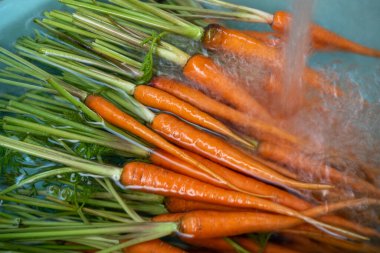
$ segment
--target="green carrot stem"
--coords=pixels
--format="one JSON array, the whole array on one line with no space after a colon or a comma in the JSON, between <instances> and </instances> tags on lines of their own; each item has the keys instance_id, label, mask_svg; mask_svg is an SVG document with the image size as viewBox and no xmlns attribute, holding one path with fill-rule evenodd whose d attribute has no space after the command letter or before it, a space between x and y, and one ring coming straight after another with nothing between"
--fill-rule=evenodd
<instances>
[{"instance_id":1,"label":"green carrot stem","mask_svg":"<svg viewBox=\"0 0 380 253\"><path fill-rule=\"evenodd\" d=\"M235 251L239 253L250 253L250 251L248 251L239 244L233 240L227 237L228 238L224 238L225 241L234 248Z\"/></svg>"},{"instance_id":2,"label":"green carrot stem","mask_svg":"<svg viewBox=\"0 0 380 253\"><path fill-rule=\"evenodd\" d=\"M28 121L7 116L3 118L4 122L14 124L22 127L25 129L24 132L28 132L33 131L33 134L47 136L51 136L51 135L70 140L76 140L87 143L96 144L118 150L123 151L129 154L132 154L143 157L148 155L146 151L136 146L126 142L116 137L112 136L110 137L114 137L107 140L100 140L92 137L88 137L83 135L69 132L63 130L50 127ZM5 125L4 129L11 130L8 125ZM22 131L22 129L13 128L16 130Z\"/></svg>"},{"instance_id":3,"label":"green carrot stem","mask_svg":"<svg viewBox=\"0 0 380 253\"><path fill-rule=\"evenodd\" d=\"M81 56L74 54L69 53L62 51L46 48L41 48L39 51L45 55L54 57L59 58L75 61L88 65L96 67L122 75L132 78L133 77L132 73L127 72L115 66L86 57Z\"/></svg>"},{"instance_id":4,"label":"green carrot stem","mask_svg":"<svg viewBox=\"0 0 380 253\"><path fill-rule=\"evenodd\" d=\"M134 221L139 222L145 221L131 208L130 208L120 196L111 183L109 179L105 179L105 184L106 182L107 189L113 196L126 213L127 213Z\"/></svg>"},{"instance_id":5,"label":"green carrot stem","mask_svg":"<svg viewBox=\"0 0 380 253\"><path fill-rule=\"evenodd\" d=\"M33 105L37 107L42 108L48 109L51 111L61 113L71 113L75 111L76 110L71 109L67 109L59 106L48 104L44 102L37 101L32 99L23 99L22 102L28 105Z\"/></svg>"},{"instance_id":6,"label":"green carrot stem","mask_svg":"<svg viewBox=\"0 0 380 253\"><path fill-rule=\"evenodd\" d=\"M47 177L59 175L68 173L72 172L76 172L77 170L72 168L66 167L62 168L60 168L47 171L38 173L23 180L22 180L16 184L13 185L1 191L0 190L0 195L3 195L16 189L21 187L26 184L31 184L36 182Z\"/></svg>"},{"instance_id":7,"label":"green carrot stem","mask_svg":"<svg viewBox=\"0 0 380 253\"><path fill-rule=\"evenodd\" d=\"M57 92L56 91L52 89L47 88L38 86L25 83L16 81L13 81L8 79L0 78L0 83L6 84L19 87L28 89L41 91L51 93L53 94Z\"/></svg>"},{"instance_id":8,"label":"green carrot stem","mask_svg":"<svg viewBox=\"0 0 380 253\"><path fill-rule=\"evenodd\" d=\"M249 7L244 6L226 2L219 0L198 0L199 2L203 2L209 4L226 8L237 11L252 13L253 14L263 18L268 23L272 23L273 19L273 15L269 13L263 11Z\"/></svg>"},{"instance_id":9,"label":"green carrot stem","mask_svg":"<svg viewBox=\"0 0 380 253\"><path fill-rule=\"evenodd\" d=\"M44 216L53 215L50 213L43 212L39 210L34 209L27 206L18 205L12 204L3 204L2 207L7 210L15 210L23 212L27 212L32 214L44 217ZM57 213L54 213L54 216L58 217ZM37 224L39 224L38 222Z\"/></svg>"},{"instance_id":10,"label":"green carrot stem","mask_svg":"<svg viewBox=\"0 0 380 253\"><path fill-rule=\"evenodd\" d=\"M36 84L40 86L44 86L47 85L43 82L34 78L31 78L23 76L19 74L14 73L9 71L3 70L0 71L0 76L5 78L2 80L16 79L14 80L20 81L24 81L28 83L31 83Z\"/></svg>"},{"instance_id":11,"label":"green carrot stem","mask_svg":"<svg viewBox=\"0 0 380 253\"><path fill-rule=\"evenodd\" d=\"M61 163L71 167L76 168L88 173L93 173L102 176L109 177L115 180L119 180L121 173L121 169L119 168L107 165L102 165L69 155L46 148L30 144L20 141L15 140L0 135L0 146L12 149L17 151L49 160L55 162Z\"/></svg>"},{"instance_id":12,"label":"green carrot stem","mask_svg":"<svg viewBox=\"0 0 380 253\"><path fill-rule=\"evenodd\" d=\"M125 199L129 200L133 200L145 202L161 204L164 200L164 197L160 195L140 192L128 190L126 190L125 193L120 193L120 196ZM111 196L111 194L107 192L98 192L100 191L91 194L91 199L98 199L96 198L103 199L109 199Z\"/></svg>"},{"instance_id":13,"label":"green carrot stem","mask_svg":"<svg viewBox=\"0 0 380 253\"><path fill-rule=\"evenodd\" d=\"M29 93L31 92L25 94L25 97L32 98L41 101L51 104L59 106L65 108L73 110L71 109L73 109L72 105L68 104L66 101L62 100L58 100L57 96L56 98L55 98L43 96L33 93Z\"/></svg>"},{"instance_id":14,"label":"green carrot stem","mask_svg":"<svg viewBox=\"0 0 380 253\"><path fill-rule=\"evenodd\" d=\"M99 30L103 32L111 35L131 44L145 49L149 48L147 44L142 45L143 40L132 36L108 24L99 22L97 20L77 14L73 14L75 18L80 21L79 25L83 23L95 29L94 32L98 32ZM173 62L181 66L185 65L190 57L190 56L181 50L167 43L161 41L157 46L154 52L159 56L171 62Z\"/></svg>"},{"instance_id":15,"label":"green carrot stem","mask_svg":"<svg viewBox=\"0 0 380 253\"><path fill-rule=\"evenodd\" d=\"M55 210L72 211L72 209L67 207L61 206L47 201L41 200L37 200L33 198L26 198L12 197L4 195L0 195L0 200L7 201L24 204L28 205L41 207L48 208Z\"/></svg>"},{"instance_id":16,"label":"green carrot stem","mask_svg":"<svg viewBox=\"0 0 380 253\"><path fill-rule=\"evenodd\" d=\"M0 242L0 248L4 250L6 249L9 250L17 252L34 253L57 253L57 251L55 250L41 248L34 245L32 246L29 245L13 244L5 242Z\"/></svg>"}]
</instances>

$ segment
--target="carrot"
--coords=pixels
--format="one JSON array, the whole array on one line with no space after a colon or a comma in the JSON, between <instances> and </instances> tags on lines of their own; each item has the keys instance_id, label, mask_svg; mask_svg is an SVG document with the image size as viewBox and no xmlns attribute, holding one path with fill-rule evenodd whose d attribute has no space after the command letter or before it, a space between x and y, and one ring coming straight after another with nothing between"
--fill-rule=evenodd
<instances>
[{"instance_id":1,"label":"carrot","mask_svg":"<svg viewBox=\"0 0 380 253\"><path fill-rule=\"evenodd\" d=\"M180 228L180 232L193 236L195 238L210 238L232 236L246 233L259 232L270 232L278 230L290 228L303 223L303 221L297 218L265 213L251 212L228 212L206 211L192 211L179 216ZM380 205L380 200L372 199L356 199L354 200L343 201L325 206L319 206L302 212L303 215L307 215L309 217L316 217L348 207L360 206L364 204L375 205Z\"/></svg>"},{"instance_id":2,"label":"carrot","mask_svg":"<svg viewBox=\"0 0 380 253\"><path fill-rule=\"evenodd\" d=\"M165 200L165 206L167 210L171 213L181 213L198 210L202 210L223 211L252 211L252 210L240 208L236 208L219 205L211 204L203 202L194 201L181 199L182 198L171 197L167 197Z\"/></svg>"},{"instance_id":3,"label":"carrot","mask_svg":"<svg viewBox=\"0 0 380 253\"><path fill-rule=\"evenodd\" d=\"M345 51L364 55L374 57L380 57L380 50L373 49L359 44L355 42L349 40L335 33L316 24L312 24L310 30L312 42L318 45L324 49L331 49ZM273 20L271 26L273 30L277 32L284 33L288 31L291 24L292 18L291 14L285 11L277 11L273 16Z\"/></svg>"},{"instance_id":4,"label":"carrot","mask_svg":"<svg viewBox=\"0 0 380 253\"><path fill-rule=\"evenodd\" d=\"M183 68L183 72L184 76L200 85L207 90L213 95L221 98L237 109L244 112L248 112L259 119L266 121L272 121L272 118L265 108L261 105L240 85L231 77L226 74L220 66L216 65L211 58L198 54L191 57Z\"/></svg>"},{"instance_id":5,"label":"carrot","mask_svg":"<svg viewBox=\"0 0 380 253\"><path fill-rule=\"evenodd\" d=\"M238 189L221 178L212 172L202 164L187 155L178 148L170 143L153 131L140 123L132 117L125 113L119 109L114 105L102 97L94 95L88 95L85 101L86 105L93 110L98 114L104 119L109 122L142 138L148 142L189 163L225 183L233 189Z\"/></svg>"},{"instance_id":6,"label":"carrot","mask_svg":"<svg viewBox=\"0 0 380 253\"><path fill-rule=\"evenodd\" d=\"M246 145L251 146L253 145L251 144L234 133L229 128L219 121L215 119L206 113L191 105L162 90L149 86L144 85L140 85L135 88L134 96L138 101L147 106L166 111L173 113L178 116L190 122L221 134L231 138Z\"/></svg>"},{"instance_id":7,"label":"carrot","mask_svg":"<svg viewBox=\"0 0 380 253\"><path fill-rule=\"evenodd\" d=\"M280 145L275 145L265 142L261 142L259 146L257 151L263 158L271 160L281 164L286 164L294 169L303 173L309 173L315 175L321 176L329 180L334 183L342 183L349 184L354 191L361 193L370 194L371 196L380 197L380 190L371 184L359 178L349 177L344 176L344 175L331 166L323 165L314 161L309 157L303 155L294 149L288 146Z\"/></svg>"},{"instance_id":8,"label":"carrot","mask_svg":"<svg viewBox=\"0 0 380 253\"><path fill-rule=\"evenodd\" d=\"M241 30L241 32L262 42L266 45L272 47L280 47L283 43L283 39L279 33L275 32L258 31L252 30Z\"/></svg>"},{"instance_id":9,"label":"carrot","mask_svg":"<svg viewBox=\"0 0 380 253\"><path fill-rule=\"evenodd\" d=\"M299 144L302 142L298 138L278 128L259 120L250 118L249 116L234 109L209 97L203 93L197 90L187 86L179 81L162 76L154 78L151 82L151 85L167 92L212 115L229 122L240 128L245 128L249 134L261 140L277 142L284 142L294 144Z\"/></svg>"},{"instance_id":10,"label":"carrot","mask_svg":"<svg viewBox=\"0 0 380 253\"><path fill-rule=\"evenodd\" d=\"M134 245L123 249L123 253L186 253L186 251L171 245L162 241L163 240L155 239L157 240L153 240Z\"/></svg>"},{"instance_id":11,"label":"carrot","mask_svg":"<svg viewBox=\"0 0 380 253\"><path fill-rule=\"evenodd\" d=\"M326 189L331 187L326 185L302 183L288 178L272 170L266 166L252 159L244 153L234 148L220 139L197 129L179 120L173 116L166 114L160 114L154 118L151 127L157 132L172 142L180 146L210 159L215 162L242 173L276 184L292 187L306 189Z\"/></svg>"},{"instance_id":12,"label":"carrot","mask_svg":"<svg viewBox=\"0 0 380 253\"><path fill-rule=\"evenodd\" d=\"M299 218L303 221L314 225L344 232L339 229L317 221L286 207L267 200L239 192L222 189L176 173L149 164L138 162L132 162L124 166L120 181L121 183L129 188L138 189L147 192L156 193L168 197L180 197L184 199L235 207L250 208L271 212ZM337 209L337 207L343 208L345 203L339 203L334 206L330 205L329 210ZM318 209L317 216L324 212L326 208L322 208L322 210ZM365 204L377 204L376 201L369 201ZM350 204L358 202L351 201ZM347 231L346 233L352 234Z\"/></svg>"},{"instance_id":13,"label":"carrot","mask_svg":"<svg viewBox=\"0 0 380 253\"><path fill-rule=\"evenodd\" d=\"M220 251L225 251L227 250L232 252L236 252L232 246L228 242L222 238L202 239L196 239L181 237L181 240L187 243L195 246L208 248ZM235 241L247 250L251 252L260 252L261 247L257 244L254 240L242 237L234 237L233 240ZM262 253L297 253L298 251L291 250L282 246L271 243L267 243Z\"/></svg>"},{"instance_id":14,"label":"carrot","mask_svg":"<svg viewBox=\"0 0 380 253\"><path fill-rule=\"evenodd\" d=\"M207 28L206 35L203 40L203 44L207 49L214 50L219 50L232 53L247 58L253 58L262 60L263 64L271 68L277 69L277 71L281 72L283 67L281 52L275 48L267 46L259 40L247 35L240 31L226 28L218 25L212 25ZM325 76L310 68L306 67L302 76L305 83L327 94L330 94L335 96L343 94L343 92L329 83L329 81ZM277 85L282 84L279 81ZM244 51L240 49L244 47ZM201 67L200 70L204 70ZM280 90L280 87L276 88Z\"/></svg>"},{"instance_id":15,"label":"carrot","mask_svg":"<svg viewBox=\"0 0 380 253\"><path fill-rule=\"evenodd\" d=\"M247 192L257 195L272 197L273 201L297 210L304 210L312 206L308 203L287 192L262 182L235 172L228 169L220 165L202 157L191 152L184 150L184 152L204 165L222 178L227 178L233 184ZM187 175L199 180L219 187L228 189L228 187L199 170L179 160L175 157L161 151L158 153L153 153L150 158L150 159L154 164L181 174ZM188 173L185 171L196 171L192 173Z\"/></svg>"}]
</instances>

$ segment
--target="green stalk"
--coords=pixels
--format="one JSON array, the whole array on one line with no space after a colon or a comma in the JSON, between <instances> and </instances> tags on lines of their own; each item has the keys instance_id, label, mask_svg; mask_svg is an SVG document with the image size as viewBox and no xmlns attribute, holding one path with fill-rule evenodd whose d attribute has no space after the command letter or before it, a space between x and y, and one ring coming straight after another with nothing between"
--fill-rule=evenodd
<instances>
[{"instance_id":1,"label":"green stalk","mask_svg":"<svg viewBox=\"0 0 380 253\"><path fill-rule=\"evenodd\" d=\"M88 173L92 173L101 176L112 178L114 180L119 180L122 172L120 168L115 167L107 165L102 165L82 159L46 148L30 144L20 141L14 140L0 135L0 146L15 150L20 152L46 159L55 162L64 164L68 166L76 168Z\"/></svg>"},{"instance_id":2,"label":"green stalk","mask_svg":"<svg viewBox=\"0 0 380 253\"><path fill-rule=\"evenodd\" d=\"M227 237L223 239L226 241L230 246L232 246L237 253L250 253L250 251L248 251L239 244L233 240Z\"/></svg>"},{"instance_id":3,"label":"green stalk","mask_svg":"<svg viewBox=\"0 0 380 253\"><path fill-rule=\"evenodd\" d=\"M9 80L9 78L14 79L20 81L24 81L30 83L36 84L40 86L45 86L46 84L46 83L36 79L23 76L20 75L9 71L1 70L0 72L0 76L1 76L8 79L2 79L5 80Z\"/></svg>"},{"instance_id":4,"label":"green stalk","mask_svg":"<svg viewBox=\"0 0 380 253\"><path fill-rule=\"evenodd\" d=\"M17 244L13 244L5 242L0 242L0 248L6 250L4 249L10 250L15 252L19 252L32 253L57 253L57 251L55 250L41 248L34 245L33 246Z\"/></svg>"},{"instance_id":5,"label":"green stalk","mask_svg":"<svg viewBox=\"0 0 380 253\"><path fill-rule=\"evenodd\" d=\"M14 81L7 79L0 78L0 83L6 84L23 88L35 90L51 93L56 93L56 91L52 89L47 88L34 85L29 84L16 81Z\"/></svg>"},{"instance_id":6,"label":"green stalk","mask_svg":"<svg viewBox=\"0 0 380 253\"><path fill-rule=\"evenodd\" d=\"M14 190L23 186L26 184L31 184L47 177L59 175L68 173L73 172L77 172L77 169L70 168L66 167L62 168L60 168L38 173L23 180L22 180L16 184L13 185L1 191L0 190L0 195L3 195Z\"/></svg>"},{"instance_id":7,"label":"green stalk","mask_svg":"<svg viewBox=\"0 0 380 253\"><path fill-rule=\"evenodd\" d=\"M22 99L22 102L26 104L27 105L33 105L39 107L39 108L48 109L55 112L66 113L70 113L75 111L76 110L63 108L62 107L45 103L46 102L42 102L31 99Z\"/></svg>"},{"instance_id":8,"label":"green stalk","mask_svg":"<svg viewBox=\"0 0 380 253\"><path fill-rule=\"evenodd\" d=\"M109 179L105 179L105 184L106 182L107 189L113 196L126 213L135 221L138 222L143 222L144 220L132 209L128 206L120 196L111 183Z\"/></svg>"},{"instance_id":9,"label":"green stalk","mask_svg":"<svg viewBox=\"0 0 380 253\"><path fill-rule=\"evenodd\" d=\"M160 195L153 194L140 192L136 191L131 191L125 190L124 193L120 193L120 196L125 199L139 201L153 203L162 204L164 200L164 197ZM91 193L91 198L95 199L99 198L100 199L107 199L111 198L111 194L108 192L96 192L92 194Z\"/></svg>"},{"instance_id":10,"label":"green stalk","mask_svg":"<svg viewBox=\"0 0 380 253\"><path fill-rule=\"evenodd\" d=\"M146 151L141 149L136 146L126 142L122 141L118 138L110 135L111 138L107 140L100 140L92 137L88 137L81 134L77 134L54 128L35 123L28 121L10 117L6 115L3 119L5 123L10 123L25 128L25 132L32 130L34 130L34 134L46 136L51 136L51 135L55 136L69 140L76 140L87 143L95 144L126 152L126 153L141 156L147 156ZM5 127L4 129L9 129Z\"/></svg>"},{"instance_id":11,"label":"green stalk","mask_svg":"<svg viewBox=\"0 0 380 253\"><path fill-rule=\"evenodd\" d=\"M54 105L55 105L68 109L72 110L73 108L72 106L65 101L63 100L59 100L56 98L54 99L50 97L43 96L37 95L39 94L31 93L30 92L25 94L25 97L31 98L48 103Z\"/></svg>"},{"instance_id":12,"label":"green stalk","mask_svg":"<svg viewBox=\"0 0 380 253\"><path fill-rule=\"evenodd\" d=\"M19 203L28 205L35 206L52 209L54 210L73 211L72 209L64 206L59 205L43 200L38 200L34 198L26 198L24 195L21 199L20 195L17 195L17 197L12 197L4 195L0 195L0 200L9 201L16 203ZM1 146L1 142L0 144Z\"/></svg>"}]
</instances>

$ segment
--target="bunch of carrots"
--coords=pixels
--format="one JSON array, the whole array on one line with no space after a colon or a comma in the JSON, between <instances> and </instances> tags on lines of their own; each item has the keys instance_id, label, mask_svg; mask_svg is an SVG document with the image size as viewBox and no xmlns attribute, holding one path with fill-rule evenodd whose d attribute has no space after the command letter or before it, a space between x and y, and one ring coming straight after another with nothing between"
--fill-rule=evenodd
<instances>
[{"instance_id":1,"label":"bunch of carrots","mask_svg":"<svg viewBox=\"0 0 380 253\"><path fill-rule=\"evenodd\" d=\"M380 234L376 229L378 218L369 217L371 211L380 204L380 191L375 182L377 170L362 164L364 178L344 174L336 164L324 163L316 158L313 140L300 136L281 126L281 120L289 115L282 114L253 94L212 57L215 53L228 54L238 58L259 60L263 67L274 75L265 77L266 88L262 92L270 97L284 96L284 88L279 74L284 68L281 48L286 44L292 21L291 14L281 11L271 14L262 11L217 0L203 0L206 4L222 7L225 11L209 9L195 1L170 1L159 3L134 0L59 0L75 10L71 12L56 10L44 13L44 18L34 20L43 30L32 37L21 37L16 44L17 54L0 47L0 60L6 67L0 71L0 83L26 88L25 94L17 96L7 94L0 97L0 110L4 113L0 121L0 156L2 165L16 178L15 165L10 162L15 151L55 165L38 167L38 172L0 192L0 199L13 206L16 198L23 199L2 215L7 226L0 234L0 243L11 249L24 250L34 244L40 252L50 252L55 246L65 252L187 252L291 252L377 252ZM85 199L76 197L65 203L38 191L39 183L58 175L72 172L92 175L105 192L95 192ZM310 27L311 47L315 50L338 50L379 57L380 51L364 47L313 23ZM344 91L331 84L328 77L306 65L300 77L311 91L338 99L345 96ZM210 24L210 18L267 23L274 29L270 34L253 31L240 31L217 24ZM370 207L366 215L373 226L352 221L345 210ZM132 192L132 199L141 196L140 202L127 201L122 197L129 195L122 189L116 190L111 180ZM63 228L63 233L43 233L43 228L55 224ZM342 196L339 201L324 203L325 193L332 196ZM199 42L189 55L183 43ZM164 198L165 210L160 203L151 203L149 198ZM109 196L112 203L100 202L97 196ZM31 188L37 191L35 205L29 195ZM16 228L9 226L16 217L22 219ZM354 193L352 197L344 196L347 185ZM46 222L39 224L32 221L45 217ZM35 210L31 217L24 213L28 210ZM87 189L74 185L74 191ZM54 210L40 212L40 207ZM49 212L57 213L57 217L48 216ZM64 242L63 248L54 244ZM32 231L42 232L37 237ZM304 180L304 174L313 180Z\"/></svg>"}]
</instances>

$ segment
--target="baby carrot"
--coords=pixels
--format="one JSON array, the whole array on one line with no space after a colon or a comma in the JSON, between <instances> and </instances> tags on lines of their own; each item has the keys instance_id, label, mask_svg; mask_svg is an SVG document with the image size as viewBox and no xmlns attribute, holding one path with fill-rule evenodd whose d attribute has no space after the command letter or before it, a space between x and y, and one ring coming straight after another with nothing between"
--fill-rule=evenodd
<instances>
[{"instance_id":1,"label":"baby carrot","mask_svg":"<svg viewBox=\"0 0 380 253\"><path fill-rule=\"evenodd\" d=\"M252 193L253 195L258 196L271 197L274 202L278 203L297 210L304 210L311 207L309 203L287 192L273 186L235 172L189 151L182 150L187 154L200 162L215 173L224 178L229 179L230 182L246 192ZM173 171L182 174L186 175L207 183L223 188L228 189L226 185L213 178L196 168L179 160L179 159L160 150L158 154L154 153L151 156L150 160L156 165ZM186 171L195 171L190 173Z\"/></svg>"},{"instance_id":2,"label":"baby carrot","mask_svg":"<svg viewBox=\"0 0 380 253\"><path fill-rule=\"evenodd\" d=\"M260 140L272 141L276 143L281 142L281 141L293 144L300 144L301 142L298 138L278 128L259 120L250 117L220 102L209 97L203 93L176 80L164 76L160 76L155 78L151 81L151 85L167 92L183 100L205 112L206 112L216 117L234 124L238 128L243 128L251 135Z\"/></svg>"},{"instance_id":3,"label":"baby carrot","mask_svg":"<svg viewBox=\"0 0 380 253\"><path fill-rule=\"evenodd\" d=\"M312 160L311 158L301 154L296 150L288 146L280 145L274 145L270 143L265 142L261 142L258 148L258 154L262 156L263 158L271 160L281 164L286 164L296 170L304 173L308 173L321 176L329 180L334 183L340 183L344 182L350 185L354 191L362 193L369 194L372 196L379 197L380 195L380 190L371 184L359 178L355 178L350 176L345 176L337 170L331 166L325 167L328 165L322 165Z\"/></svg>"},{"instance_id":4,"label":"baby carrot","mask_svg":"<svg viewBox=\"0 0 380 253\"><path fill-rule=\"evenodd\" d=\"M173 197L167 197L165 200L165 206L167 210L171 213L183 213L191 211L200 210L224 211L237 211L235 212L244 211L252 211L252 210L241 208L236 208L219 205L211 204L208 203L189 200Z\"/></svg>"},{"instance_id":5,"label":"baby carrot","mask_svg":"<svg viewBox=\"0 0 380 253\"><path fill-rule=\"evenodd\" d=\"M288 178L276 172L264 165L252 159L244 153L234 148L227 143L216 137L208 134L193 127L168 114L160 114L154 118L151 127L157 132L172 142L180 146L203 156L215 162L237 171L272 183L296 188L307 189L326 189L331 187L327 185L302 183Z\"/></svg>"},{"instance_id":6,"label":"baby carrot","mask_svg":"<svg viewBox=\"0 0 380 253\"><path fill-rule=\"evenodd\" d=\"M337 230L355 236L351 233L317 221L298 212L291 209L265 199L259 198L239 192L227 190L210 185L186 176L169 171L149 164L138 162L131 162L124 166L120 180L121 183L129 188L136 189L146 192L156 193L168 197L180 197L186 199L234 207L253 208L264 211L272 212L298 218L296 221L306 222L318 226L327 228L333 230ZM312 209L311 215L321 215L326 211L324 206ZM329 206L329 211L334 211L335 209L347 207L345 202ZM374 200L370 201L366 199L366 204L379 204ZM310 214L309 210L304 213Z\"/></svg>"},{"instance_id":7,"label":"baby carrot","mask_svg":"<svg viewBox=\"0 0 380 253\"><path fill-rule=\"evenodd\" d=\"M185 77L201 85L206 89L214 96L222 98L227 103L239 110L252 114L252 116L265 121L270 121L272 120L270 115L264 107L260 104L240 85L231 77L226 74L221 67L216 64L211 58L201 55L193 55L188 61L186 65L183 68L183 73Z\"/></svg>"},{"instance_id":8,"label":"baby carrot","mask_svg":"<svg viewBox=\"0 0 380 253\"><path fill-rule=\"evenodd\" d=\"M230 186L232 189L236 189L235 187L216 175L207 168L202 164L187 155L178 148L170 143L153 131L140 123L132 117L125 113L119 109L114 105L102 97L94 95L88 95L85 101L86 105L93 110L98 114L105 120L142 138L151 144L152 144L185 161L204 171Z\"/></svg>"},{"instance_id":9,"label":"baby carrot","mask_svg":"<svg viewBox=\"0 0 380 253\"><path fill-rule=\"evenodd\" d=\"M349 40L335 33L316 24L312 24L310 28L312 42L318 45L324 49L331 49L345 51L365 55L375 57L380 57L380 50L369 48ZM273 20L271 25L273 30L277 32L284 33L288 31L291 24L292 17L291 14L285 11L277 11L273 16Z\"/></svg>"},{"instance_id":10,"label":"baby carrot","mask_svg":"<svg viewBox=\"0 0 380 253\"><path fill-rule=\"evenodd\" d=\"M246 233L259 232L269 232L289 228L303 223L305 221L292 217L287 217L282 215L254 212L229 212L207 211L192 211L179 216L180 228L180 232L193 236L195 238L210 238L232 236ZM303 215L307 215L309 217L315 217L323 215L330 212L334 212L349 207L360 206L364 204L373 205L379 205L380 201L375 199L367 199L359 199L343 201L331 204L327 206L323 205L302 212ZM350 236L359 236L348 231L342 230L343 233ZM170 219L170 216L165 216ZM163 218L161 221L165 221Z\"/></svg>"},{"instance_id":11,"label":"baby carrot","mask_svg":"<svg viewBox=\"0 0 380 253\"><path fill-rule=\"evenodd\" d=\"M271 68L278 69L276 70L282 72L283 65L281 52L274 48L266 45L259 40L245 34L240 31L226 28L218 25L213 25L208 27L208 29L203 41L203 45L208 49L213 50L219 50L232 53L233 54L248 58L253 58L261 60L263 64ZM302 75L304 82L317 89L327 94L335 95L339 95L343 92L329 83L329 80L323 75L310 68L306 67ZM244 46L244 50L241 49L243 44ZM279 81L277 85L282 84ZM276 88L280 90L280 87Z\"/></svg>"},{"instance_id":12,"label":"baby carrot","mask_svg":"<svg viewBox=\"0 0 380 253\"><path fill-rule=\"evenodd\" d=\"M194 246L203 247L216 250L226 252L224 251L236 252L234 248L223 238L198 239L189 238L181 237L181 240L189 244ZM235 238L230 238L239 244L247 250L251 252L260 252L261 247L252 239L241 237L233 237ZM293 250L286 248L282 246L271 243L267 243L262 253L298 253L298 251Z\"/></svg>"},{"instance_id":13,"label":"baby carrot","mask_svg":"<svg viewBox=\"0 0 380 253\"><path fill-rule=\"evenodd\" d=\"M144 105L165 111L171 112L180 117L190 122L229 137L246 145L251 146L251 144L240 137L233 132L226 126L221 122L212 117L206 113L191 105L162 90L149 86L144 85L140 85L135 88L134 95L135 98Z\"/></svg>"},{"instance_id":14,"label":"baby carrot","mask_svg":"<svg viewBox=\"0 0 380 253\"><path fill-rule=\"evenodd\" d=\"M186 253L186 251L164 242L161 240L157 239L155 240L149 241L134 245L123 249L123 253Z\"/></svg>"}]
</instances>

